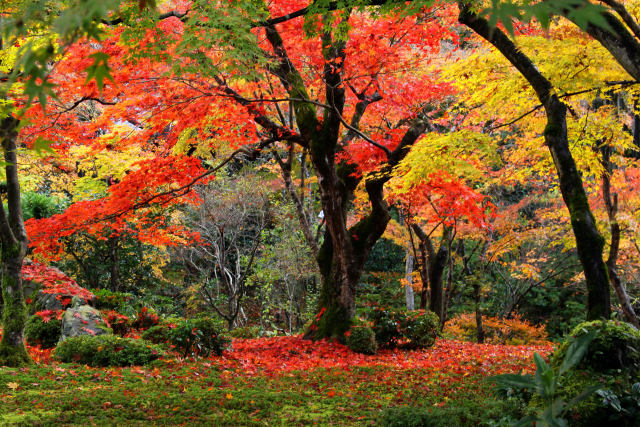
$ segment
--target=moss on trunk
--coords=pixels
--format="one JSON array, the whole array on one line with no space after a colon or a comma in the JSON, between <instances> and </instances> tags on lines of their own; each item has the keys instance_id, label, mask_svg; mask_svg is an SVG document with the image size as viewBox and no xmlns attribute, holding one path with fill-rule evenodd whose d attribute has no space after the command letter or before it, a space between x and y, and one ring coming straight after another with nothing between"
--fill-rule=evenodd
<instances>
[{"instance_id":1,"label":"moss on trunk","mask_svg":"<svg viewBox=\"0 0 640 427\"><path fill-rule=\"evenodd\" d=\"M16 257L9 257L16 251L16 248L3 248L2 275L2 294L4 302L3 319L3 335L0 344L0 366L8 366L17 367L32 363L32 361L26 350L24 343L24 328L27 320L28 314L23 293L21 275L22 259L20 256Z\"/></svg>"}]
</instances>

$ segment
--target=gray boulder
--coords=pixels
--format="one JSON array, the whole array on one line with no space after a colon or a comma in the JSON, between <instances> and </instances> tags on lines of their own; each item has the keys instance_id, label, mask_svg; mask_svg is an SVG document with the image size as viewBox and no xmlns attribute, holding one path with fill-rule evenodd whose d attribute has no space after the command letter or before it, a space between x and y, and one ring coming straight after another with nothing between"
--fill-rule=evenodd
<instances>
[{"instance_id":1,"label":"gray boulder","mask_svg":"<svg viewBox=\"0 0 640 427\"><path fill-rule=\"evenodd\" d=\"M60 341L63 341L67 338L83 335L100 335L112 332L107 326L100 312L94 308L88 305L75 305L66 310L62 318L62 332Z\"/></svg>"}]
</instances>

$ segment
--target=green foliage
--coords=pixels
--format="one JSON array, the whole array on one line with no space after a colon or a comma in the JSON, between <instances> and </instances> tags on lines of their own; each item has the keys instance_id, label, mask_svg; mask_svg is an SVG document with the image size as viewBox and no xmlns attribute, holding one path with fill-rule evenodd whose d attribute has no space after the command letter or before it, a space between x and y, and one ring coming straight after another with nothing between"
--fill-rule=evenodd
<instances>
[{"instance_id":1,"label":"green foliage","mask_svg":"<svg viewBox=\"0 0 640 427\"><path fill-rule=\"evenodd\" d=\"M430 311L417 311L413 312L406 312L404 316L400 321L400 328L405 338L407 338L411 346L419 348L425 348L430 347L434 344L439 328L439 320L436 314Z\"/></svg>"},{"instance_id":2,"label":"green foliage","mask_svg":"<svg viewBox=\"0 0 640 427\"><path fill-rule=\"evenodd\" d=\"M602 399L601 404L597 411L599 418L599 425L614 425L620 427L632 427L637 425L638 420L640 420L640 383L635 383L629 389L618 392L617 393L611 390L599 390L595 393Z\"/></svg>"},{"instance_id":3,"label":"green foliage","mask_svg":"<svg viewBox=\"0 0 640 427\"><path fill-rule=\"evenodd\" d=\"M389 272L400 272L404 271L405 249L392 240L384 238L382 238L377 241L373 247L365 264L364 268L366 271Z\"/></svg>"},{"instance_id":4,"label":"green foliage","mask_svg":"<svg viewBox=\"0 0 640 427\"><path fill-rule=\"evenodd\" d=\"M397 312L380 307L376 307L369 313L369 318L373 323L372 328L375 334L375 338L380 347L395 347L402 337L396 317Z\"/></svg>"},{"instance_id":5,"label":"green foliage","mask_svg":"<svg viewBox=\"0 0 640 427\"><path fill-rule=\"evenodd\" d=\"M371 355L377 353L378 348L374 331L367 325L354 324L347 333L346 345L354 352Z\"/></svg>"},{"instance_id":6,"label":"green foliage","mask_svg":"<svg viewBox=\"0 0 640 427\"><path fill-rule=\"evenodd\" d=\"M25 339L28 344L33 346L38 345L44 348L51 348L55 347L59 340L61 335L61 328L62 324L61 320L54 318L46 322L38 315L34 315L29 318L25 326Z\"/></svg>"},{"instance_id":7,"label":"green foliage","mask_svg":"<svg viewBox=\"0 0 640 427\"><path fill-rule=\"evenodd\" d=\"M114 335L106 334L94 336L86 335L69 338L59 344L55 350L55 357L62 362L84 364L96 367L140 365L144 365L164 355L161 348L147 341L120 337Z\"/></svg>"},{"instance_id":8,"label":"green foliage","mask_svg":"<svg viewBox=\"0 0 640 427\"><path fill-rule=\"evenodd\" d=\"M500 401L489 398L485 398L480 401L472 399L461 400L443 407L433 406L416 407L404 406L386 408L379 417L377 425L388 427L440 427L489 425L494 426L512 426L514 417L518 416L521 412L521 404L514 400Z\"/></svg>"},{"instance_id":9,"label":"green foliage","mask_svg":"<svg viewBox=\"0 0 640 427\"><path fill-rule=\"evenodd\" d=\"M223 326L221 321L217 319L208 318L204 318L186 319L178 322L175 327L168 331L170 343L185 356L208 356L212 354L220 356L231 340L222 334Z\"/></svg>"},{"instance_id":10,"label":"green foliage","mask_svg":"<svg viewBox=\"0 0 640 427\"><path fill-rule=\"evenodd\" d=\"M408 312L404 310L392 310L381 307L375 307L369 314L369 318L373 324L372 328L375 334L376 340L380 347L394 347L404 340L408 346L422 348L432 346L435 342L436 337L439 329L439 322L436 314L430 311L418 311Z\"/></svg>"},{"instance_id":11,"label":"green foliage","mask_svg":"<svg viewBox=\"0 0 640 427\"><path fill-rule=\"evenodd\" d=\"M158 344L168 343L171 337L170 331L173 328L165 323L153 326L142 333L142 338L153 343Z\"/></svg>"},{"instance_id":12,"label":"green foliage","mask_svg":"<svg viewBox=\"0 0 640 427\"><path fill-rule=\"evenodd\" d=\"M419 407L410 407L394 407L385 409L379 419L379 425L385 427L426 427L443 425L438 423L437 417L434 419L431 414L433 410Z\"/></svg>"},{"instance_id":13,"label":"green foliage","mask_svg":"<svg viewBox=\"0 0 640 427\"><path fill-rule=\"evenodd\" d=\"M575 22L580 28L584 29L591 24L607 29L611 29L609 25L602 14L606 10L603 6L579 0L548 0L544 2L535 2L531 1L519 2L513 2L509 0L496 1L494 0L489 8L483 10L481 13L488 16L489 22L491 26L495 26L500 22L510 34L514 35L513 18L525 22L529 22L534 18L541 24L543 28L548 28L552 16L557 15L565 15L569 19Z\"/></svg>"},{"instance_id":14,"label":"green foliage","mask_svg":"<svg viewBox=\"0 0 640 427\"><path fill-rule=\"evenodd\" d=\"M594 372L615 374L621 370L630 374L634 380L640 377L640 331L628 323L611 320L606 321L598 321L584 322L573 329L570 336L577 338L593 334L595 337L589 346L586 356L581 362L578 368ZM552 365L557 366L564 360L570 346L569 342L565 342L558 347L551 358Z\"/></svg>"},{"instance_id":15,"label":"green foliage","mask_svg":"<svg viewBox=\"0 0 640 427\"><path fill-rule=\"evenodd\" d=\"M121 308L127 305L130 305L134 298L133 294L120 292L113 292L107 289L92 289L91 292L95 295L95 299L93 304L95 308L100 309L113 310L120 311Z\"/></svg>"},{"instance_id":16,"label":"green foliage","mask_svg":"<svg viewBox=\"0 0 640 427\"><path fill-rule=\"evenodd\" d=\"M228 335L233 338L249 339L261 337L262 327L255 325L257 326L247 326L239 327L229 331Z\"/></svg>"},{"instance_id":17,"label":"green foliage","mask_svg":"<svg viewBox=\"0 0 640 427\"><path fill-rule=\"evenodd\" d=\"M536 367L535 375L504 374L492 377L500 389L533 390L540 402L535 415L526 417L520 420L516 425L523 426L535 425L550 426L564 426L568 425L565 417L570 410L597 390L597 386L587 387L574 396L567 403L560 394L559 389L563 376L573 369L582 359L595 335L593 331L572 340L565 353L563 359L559 362L560 366L555 368L551 365L547 364L538 353L534 353L534 360Z\"/></svg>"},{"instance_id":18,"label":"green foliage","mask_svg":"<svg viewBox=\"0 0 640 427\"><path fill-rule=\"evenodd\" d=\"M67 204L64 200L54 197L48 196L44 194L33 192L25 192L21 194L21 202L24 218L26 220L33 218L38 219L47 218L54 215L63 212Z\"/></svg>"}]
</instances>

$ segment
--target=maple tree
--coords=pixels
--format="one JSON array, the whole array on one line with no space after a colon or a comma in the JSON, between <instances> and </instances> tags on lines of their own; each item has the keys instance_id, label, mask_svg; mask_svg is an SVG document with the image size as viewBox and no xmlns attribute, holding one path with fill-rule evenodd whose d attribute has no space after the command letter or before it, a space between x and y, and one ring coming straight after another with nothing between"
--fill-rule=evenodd
<instances>
[{"instance_id":1,"label":"maple tree","mask_svg":"<svg viewBox=\"0 0 640 427\"><path fill-rule=\"evenodd\" d=\"M406 154L409 148L430 125L431 101L447 93L447 87L433 84L426 73L413 77L408 71L421 68L428 60L429 54L438 50L441 36L451 37L440 23L437 11L418 22L416 17L393 17L380 20L369 19L367 12L328 14L325 19L336 20L336 30L321 29L321 33L306 39L302 19L285 21L281 26L267 25L252 31L264 41L253 47L267 60L244 64L240 71L216 69L209 61L216 60L234 65L235 58L220 56L213 45L192 40L201 30L194 14L214 12L198 4L183 22L175 16L159 21L156 31L169 35L178 27L183 33L181 40L171 36L162 40L175 55L185 57L184 70L173 70L177 77L163 77L177 65L157 62L154 58L141 58L133 66L129 60L111 71L115 84L106 83L99 97L96 86L84 86L83 93L59 92L60 112L46 114L55 117L55 126L44 125L24 133L53 140L63 150L70 140L97 148L118 149L145 141L147 160L140 161L108 188L108 198L74 203L64 214L29 223L30 236L38 254L59 252L59 238L83 229L98 232L105 217L115 220L115 231L133 217L144 225L139 238L169 244L178 232L146 219L140 209L149 204L161 205L194 201L191 185L214 173L202 161L210 151L229 152L228 141L235 141L236 153L255 155L280 141L306 148L317 176L326 227L325 237L318 258L324 282L320 306L327 310L313 336L342 335L354 314L355 288L369 252L386 227L389 218L383 191L384 184L393 176L393 168ZM83 69L92 46L78 43L58 65L52 80L61 86L77 87L83 76L73 70ZM364 185L372 210L349 228L345 217L353 194L360 182ZM100 51L110 53L112 60L124 61L141 48L123 46L116 41L127 33L115 28L110 39L102 41ZM85 123L78 123L75 108L90 101L101 104L99 115ZM195 68L200 74L192 73L194 48L210 54L202 59L213 69ZM284 2L270 4L269 15L278 16L290 11L292 5ZM247 82L244 74L254 69L262 73L262 80ZM123 114L136 130L119 127ZM131 76L139 74L146 63L147 73L131 82ZM418 104L404 93L420 94ZM37 106L29 113L39 118L42 112ZM211 118L225 114L227 122ZM415 50L415 40L421 40L421 49ZM398 79L402 79L405 90L399 90ZM275 86L269 76L275 77L281 86ZM150 48L145 37L142 48ZM280 36L281 31L287 31L287 39ZM379 61L381 55L387 55L387 61Z\"/></svg>"}]
</instances>

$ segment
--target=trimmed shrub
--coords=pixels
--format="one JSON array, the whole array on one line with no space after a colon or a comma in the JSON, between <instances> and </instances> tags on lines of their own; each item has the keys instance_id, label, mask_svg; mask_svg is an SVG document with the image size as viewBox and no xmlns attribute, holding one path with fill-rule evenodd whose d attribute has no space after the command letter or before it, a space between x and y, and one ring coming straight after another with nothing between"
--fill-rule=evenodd
<instances>
[{"instance_id":1,"label":"trimmed shrub","mask_svg":"<svg viewBox=\"0 0 640 427\"><path fill-rule=\"evenodd\" d=\"M220 356L231 340L220 333L224 330L221 321L217 319L203 318L188 319L178 322L175 328L169 330L169 340L172 345L186 357L191 355L194 356L208 356L212 354Z\"/></svg>"},{"instance_id":2,"label":"trimmed shrub","mask_svg":"<svg viewBox=\"0 0 640 427\"><path fill-rule=\"evenodd\" d=\"M84 335L66 339L55 348L55 357L62 362L84 364L95 367L144 365L163 355L161 348L147 341L120 337L113 335L100 335L96 336Z\"/></svg>"},{"instance_id":3,"label":"trimmed shrub","mask_svg":"<svg viewBox=\"0 0 640 427\"><path fill-rule=\"evenodd\" d=\"M570 336L577 337L584 335L591 331L596 331L596 336L590 344L587 352L577 368L599 373L610 373L617 374L616 370L623 370L629 373L633 379L638 379L640 375L640 331L626 322L610 320L606 321L592 321L582 323L571 331ZM551 357L551 363L555 366L559 366L563 359L569 346L569 342L565 340L555 351Z\"/></svg>"},{"instance_id":4,"label":"trimmed shrub","mask_svg":"<svg viewBox=\"0 0 640 427\"><path fill-rule=\"evenodd\" d=\"M351 327L349 331L345 335L347 336L346 341L347 346L353 351L357 353L367 354L371 355L377 353L378 347L377 343L375 339L375 334L371 327L364 325L360 325L356 324Z\"/></svg>"},{"instance_id":5,"label":"trimmed shrub","mask_svg":"<svg viewBox=\"0 0 640 427\"><path fill-rule=\"evenodd\" d=\"M439 320L436 314L430 311L424 311L407 312L400 321L400 328L403 336L409 340L409 344L414 347L421 348L431 347L435 342L439 327Z\"/></svg>"},{"instance_id":6,"label":"trimmed shrub","mask_svg":"<svg viewBox=\"0 0 640 427\"><path fill-rule=\"evenodd\" d=\"M485 334L485 343L508 345L544 345L549 344L548 337L545 327L533 325L516 316L510 319L504 319L493 317L483 317L483 327ZM451 319L446 323L443 334L446 338L464 341L471 341L475 342L477 338L477 332L475 314L471 313L463 313Z\"/></svg>"},{"instance_id":7,"label":"trimmed shrub","mask_svg":"<svg viewBox=\"0 0 640 427\"><path fill-rule=\"evenodd\" d=\"M375 339L380 347L394 348L402 337L397 319L397 313L391 310L386 309L383 307L376 307L369 313L369 318L373 323L372 328L375 334Z\"/></svg>"},{"instance_id":8,"label":"trimmed shrub","mask_svg":"<svg viewBox=\"0 0 640 427\"><path fill-rule=\"evenodd\" d=\"M25 338L27 343L33 346L38 345L43 348L51 348L55 347L59 340L61 335L61 320L52 317L45 322L42 317L35 315L29 318L25 326Z\"/></svg>"},{"instance_id":9,"label":"trimmed shrub","mask_svg":"<svg viewBox=\"0 0 640 427\"><path fill-rule=\"evenodd\" d=\"M156 344L160 344L169 343L171 336L170 331L176 326L174 325L172 326L164 323L151 327L142 333L142 338Z\"/></svg>"},{"instance_id":10,"label":"trimmed shrub","mask_svg":"<svg viewBox=\"0 0 640 427\"><path fill-rule=\"evenodd\" d=\"M370 312L369 317L373 324L372 328L375 334L375 338L380 348L381 347L393 348L402 343L411 347L421 348L433 345L439 329L439 322L437 316L433 312L421 310L409 312L402 310L395 311L386 309L381 307L376 307Z\"/></svg>"}]
</instances>

